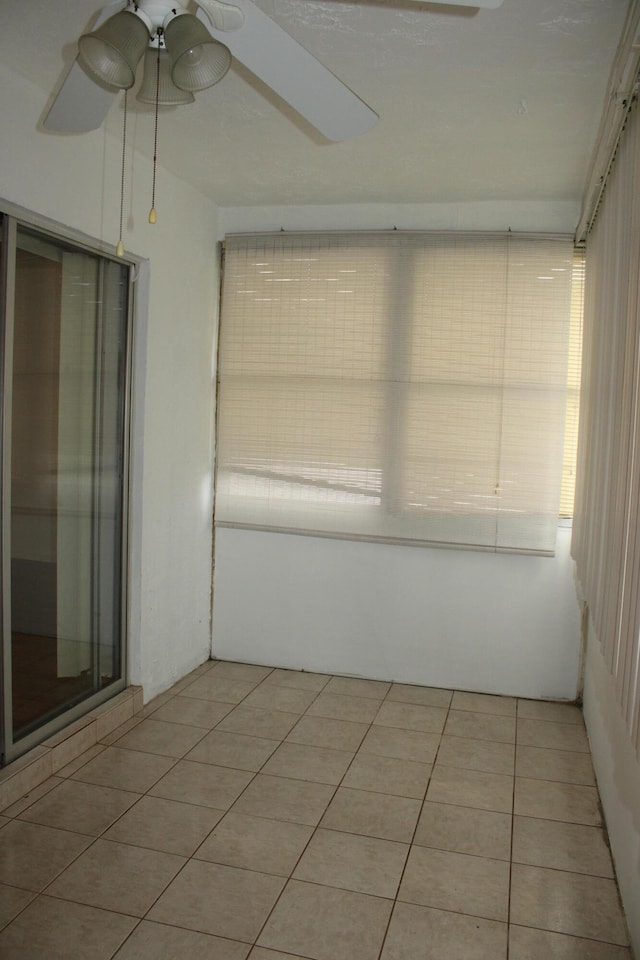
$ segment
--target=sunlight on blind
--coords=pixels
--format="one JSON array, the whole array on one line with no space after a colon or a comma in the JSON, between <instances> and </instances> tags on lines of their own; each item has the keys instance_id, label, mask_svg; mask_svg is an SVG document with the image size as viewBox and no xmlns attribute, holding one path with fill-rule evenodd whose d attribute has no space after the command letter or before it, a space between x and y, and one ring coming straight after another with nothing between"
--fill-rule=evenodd
<instances>
[{"instance_id":1,"label":"sunlight on blind","mask_svg":"<svg viewBox=\"0 0 640 960\"><path fill-rule=\"evenodd\" d=\"M573 516L575 490L580 398L580 392L582 357L582 342L584 291L585 257L583 249L577 249L574 253L567 375L567 400L560 508L560 517L569 518Z\"/></svg>"},{"instance_id":2,"label":"sunlight on blind","mask_svg":"<svg viewBox=\"0 0 640 960\"><path fill-rule=\"evenodd\" d=\"M554 548L561 480L573 247L570 238L505 235L393 234L278 234L228 238L226 247L220 340L219 377L217 523L325 534L551 553Z\"/></svg>"}]
</instances>

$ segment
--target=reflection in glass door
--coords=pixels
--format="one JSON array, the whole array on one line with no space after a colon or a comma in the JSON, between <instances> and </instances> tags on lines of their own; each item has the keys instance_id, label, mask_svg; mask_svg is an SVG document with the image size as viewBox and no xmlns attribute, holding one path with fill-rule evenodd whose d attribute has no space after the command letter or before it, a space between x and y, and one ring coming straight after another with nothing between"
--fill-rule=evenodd
<instances>
[{"instance_id":1,"label":"reflection in glass door","mask_svg":"<svg viewBox=\"0 0 640 960\"><path fill-rule=\"evenodd\" d=\"M13 223L5 231L5 318L3 450L3 536L4 754L7 761L59 725L82 711L79 707L123 686L123 527L125 519L128 267Z\"/></svg>"}]
</instances>

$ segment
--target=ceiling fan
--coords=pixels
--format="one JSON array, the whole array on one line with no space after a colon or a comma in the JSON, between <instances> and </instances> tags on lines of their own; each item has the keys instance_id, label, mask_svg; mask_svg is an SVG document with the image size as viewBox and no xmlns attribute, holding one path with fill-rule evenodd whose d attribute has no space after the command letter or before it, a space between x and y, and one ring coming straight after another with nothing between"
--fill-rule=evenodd
<instances>
[{"instance_id":1,"label":"ceiling fan","mask_svg":"<svg viewBox=\"0 0 640 960\"><path fill-rule=\"evenodd\" d=\"M118 0L103 7L97 17L92 32L79 38L79 54L68 72L44 120L44 128L50 132L78 133L100 128L118 91L134 85L138 62L144 58L144 73L138 97L142 102L185 103L194 100L193 93L219 82L228 70L233 55L330 141L342 141L365 132L377 122L379 115L250 0L196 0L195 16L186 10L189 0L138 0L126 7ZM438 3L487 8L498 8L504 0L437 0Z\"/></svg>"}]
</instances>

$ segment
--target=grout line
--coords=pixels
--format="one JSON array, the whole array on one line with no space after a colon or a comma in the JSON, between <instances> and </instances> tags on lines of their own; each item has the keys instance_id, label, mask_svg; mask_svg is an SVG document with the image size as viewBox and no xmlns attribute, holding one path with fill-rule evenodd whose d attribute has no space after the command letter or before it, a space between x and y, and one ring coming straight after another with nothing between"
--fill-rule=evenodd
<instances>
[{"instance_id":1,"label":"grout line","mask_svg":"<svg viewBox=\"0 0 640 960\"><path fill-rule=\"evenodd\" d=\"M506 931L507 935L506 946L506 960L509 960L510 948L511 914L512 885L513 869L513 844L515 820L515 800L516 778L516 756L518 737L518 716L516 708L515 729L515 734L513 746L513 772L511 802L511 820L509 862L507 894L507 922Z\"/></svg>"},{"instance_id":2,"label":"grout line","mask_svg":"<svg viewBox=\"0 0 640 960\"><path fill-rule=\"evenodd\" d=\"M446 709L446 715L443 722L442 729L439 735L439 740L431 766L431 770L414 829L408 845L407 854L403 869L401 872L386 929L381 944L378 956L379 960L382 956L398 901L398 896L405 876L409 858L415 843L415 839L426 802L432 775L436 764L438 755L450 713L452 708L453 691L448 706Z\"/></svg>"}]
</instances>

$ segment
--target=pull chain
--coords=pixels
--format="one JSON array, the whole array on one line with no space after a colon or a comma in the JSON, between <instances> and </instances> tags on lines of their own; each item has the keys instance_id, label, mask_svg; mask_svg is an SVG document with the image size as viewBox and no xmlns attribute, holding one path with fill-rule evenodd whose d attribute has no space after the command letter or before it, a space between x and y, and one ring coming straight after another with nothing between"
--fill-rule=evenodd
<instances>
[{"instance_id":1,"label":"pull chain","mask_svg":"<svg viewBox=\"0 0 640 960\"><path fill-rule=\"evenodd\" d=\"M127 121L127 95L128 91L125 88L124 97L124 109L123 132L123 138L121 176L120 206L119 225L119 240L116 247L116 255L120 257L124 256L123 227L124 187L125 179L126 145Z\"/></svg>"},{"instance_id":2,"label":"pull chain","mask_svg":"<svg viewBox=\"0 0 640 960\"><path fill-rule=\"evenodd\" d=\"M152 188L152 203L148 219L150 224L155 224L157 219L155 205L156 176L157 160L158 124L159 104L160 63L160 46L159 44L157 49L156 72L156 85L155 108L154 145Z\"/></svg>"}]
</instances>

